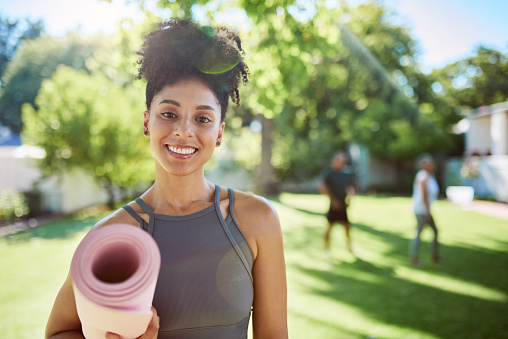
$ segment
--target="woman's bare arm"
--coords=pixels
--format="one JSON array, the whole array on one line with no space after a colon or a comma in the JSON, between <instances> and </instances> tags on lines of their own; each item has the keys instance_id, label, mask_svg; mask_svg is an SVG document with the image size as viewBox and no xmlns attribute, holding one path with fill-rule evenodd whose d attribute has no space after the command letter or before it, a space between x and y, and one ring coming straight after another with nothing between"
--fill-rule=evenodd
<instances>
[{"instance_id":1,"label":"woman's bare arm","mask_svg":"<svg viewBox=\"0 0 508 339\"><path fill-rule=\"evenodd\" d=\"M240 199L235 210L237 220L248 239L252 248L252 238L255 242L253 250L255 257L253 268L254 290L253 317L253 330L254 338L270 339L272 338L283 339L288 337L287 320L287 297L286 274L281 227L276 211L270 203L263 198L252 196L250 198Z\"/></svg>"},{"instance_id":2,"label":"woman's bare arm","mask_svg":"<svg viewBox=\"0 0 508 339\"><path fill-rule=\"evenodd\" d=\"M69 273L56 298L46 326L45 337L53 339L60 338L84 338L81 329L81 323L77 311L75 301L71 275ZM117 223L130 224L134 226L138 224L125 210L121 209L100 221L94 226L90 232L101 227Z\"/></svg>"},{"instance_id":3,"label":"woman's bare arm","mask_svg":"<svg viewBox=\"0 0 508 339\"><path fill-rule=\"evenodd\" d=\"M422 180L421 181L421 188L423 200L424 205L428 216L431 217L430 209L429 194L427 184L428 179L426 178Z\"/></svg>"},{"instance_id":4,"label":"woman's bare arm","mask_svg":"<svg viewBox=\"0 0 508 339\"><path fill-rule=\"evenodd\" d=\"M45 338L84 338L81 331L81 323L78 316L75 303L74 295L70 273L69 273L55 300L46 328Z\"/></svg>"}]
</instances>

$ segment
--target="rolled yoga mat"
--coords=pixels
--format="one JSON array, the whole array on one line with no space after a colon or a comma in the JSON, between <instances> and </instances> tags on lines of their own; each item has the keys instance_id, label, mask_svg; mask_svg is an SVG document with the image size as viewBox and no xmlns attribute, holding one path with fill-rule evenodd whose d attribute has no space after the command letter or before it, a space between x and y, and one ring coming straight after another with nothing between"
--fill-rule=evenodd
<instances>
[{"instance_id":1,"label":"rolled yoga mat","mask_svg":"<svg viewBox=\"0 0 508 339\"><path fill-rule=\"evenodd\" d=\"M118 224L103 227L87 234L77 248L71 263L71 271L77 311L82 324L82 331L86 339L104 338L106 331L116 333L126 339L135 338L144 333L152 317L151 307L161 261L158 246L148 233L135 226Z\"/></svg>"}]
</instances>

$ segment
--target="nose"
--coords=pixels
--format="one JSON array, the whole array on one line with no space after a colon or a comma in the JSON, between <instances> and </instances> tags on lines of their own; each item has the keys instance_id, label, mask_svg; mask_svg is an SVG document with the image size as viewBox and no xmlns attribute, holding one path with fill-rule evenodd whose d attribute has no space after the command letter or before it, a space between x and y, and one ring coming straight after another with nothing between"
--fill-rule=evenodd
<instances>
[{"instance_id":1,"label":"nose","mask_svg":"<svg viewBox=\"0 0 508 339\"><path fill-rule=\"evenodd\" d=\"M175 126L173 133L175 136L184 137L190 137L194 135L194 133L190 119L179 119Z\"/></svg>"}]
</instances>

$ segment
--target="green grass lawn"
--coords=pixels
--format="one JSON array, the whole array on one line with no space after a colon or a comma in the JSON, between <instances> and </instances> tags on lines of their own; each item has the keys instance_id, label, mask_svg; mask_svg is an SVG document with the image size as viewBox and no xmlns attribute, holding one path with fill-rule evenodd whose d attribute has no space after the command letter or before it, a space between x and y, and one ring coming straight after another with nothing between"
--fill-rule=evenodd
<instances>
[{"instance_id":1,"label":"green grass lawn","mask_svg":"<svg viewBox=\"0 0 508 339\"><path fill-rule=\"evenodd\" d=\"M508 221L461 209L445 201L436 201L434 215L440 232L441 252L445 261L441 266L430 262L430 242L432 234L429 228L423 232L421 252L423 267L418 270L408 264L408 245L415 232L415 223L409 198L385 196L356 196L352 202L349 213L353 225L352 234L356 257L346 251L343 228L337 224L332 235L332 249L329 257L323 253L323 236L326 225L327 200L324 196L283 194L272 200L280 216L284 234L288 282L288 317L290 338L477 338L508 338ZM41 338L50 309L57 292L67 273L73 251L88 229L99 217L85 217L62 220L0 239L0 337L5 338Z\"/></svg>"}]
</instances>

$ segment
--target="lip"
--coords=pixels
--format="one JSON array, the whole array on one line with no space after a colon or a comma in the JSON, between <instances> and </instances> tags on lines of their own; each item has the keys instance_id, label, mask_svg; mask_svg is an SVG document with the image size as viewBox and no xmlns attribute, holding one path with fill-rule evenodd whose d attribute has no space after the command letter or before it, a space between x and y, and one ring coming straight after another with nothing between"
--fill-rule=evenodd
<instances>
[{"instance_id":1,"label":"lip","mask_svg":"<svg viewBox=\"0 0 508 339\"><path fill-rule=\"evenodd\" d=\"M181 159L186 159L191 157L198 153L198 149L192 146L168 145L167 143L165 146L169 154L176 158ZM172 150L169 148L188 149L194 149L194 152L190 153L179 153Z\"/></svg>"}]
</instances>

